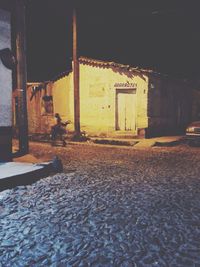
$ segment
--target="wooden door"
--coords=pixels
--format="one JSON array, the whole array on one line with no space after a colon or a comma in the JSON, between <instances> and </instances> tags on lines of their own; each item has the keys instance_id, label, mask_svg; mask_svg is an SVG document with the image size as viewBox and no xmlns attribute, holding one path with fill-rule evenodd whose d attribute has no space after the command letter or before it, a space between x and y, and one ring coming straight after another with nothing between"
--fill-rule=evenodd
<instances>
[{"instance_id":1,"label":"wooden door","mask_svg":"<svg viewBox=\"0 0 200 267\"><path fill-rule=\"evenodd\" d=\"M136 125L136 94L134 93L119 92L117 95L117 104L118 102L117 109L117 115L118 121L117 126L118 124L118 130L125 131L135 131Z\"/></svg>"}]
</instances>

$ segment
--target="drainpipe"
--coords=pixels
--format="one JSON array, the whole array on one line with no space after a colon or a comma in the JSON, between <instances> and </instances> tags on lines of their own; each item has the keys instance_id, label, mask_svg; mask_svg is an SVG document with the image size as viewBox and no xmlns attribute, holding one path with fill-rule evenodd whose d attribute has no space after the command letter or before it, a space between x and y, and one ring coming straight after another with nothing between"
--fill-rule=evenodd
<instances>
[{"instance_id":1,"label":"drainpipe","mask_svg":"<svg viewBox=\"0 0 200 267\"><path fill-rule=\"evenodd\" d=\"M28 153L29 149L28 144L28 125L27 112L26 89L27 80L26 59L26 52L25 29L25 5L23 0L17 0L16 3L16 52L17 66L16 70L17 74L17 87L19 99L19 153L23 155Z\"/></svg>"},{"instance_id":2,"label":"drainpipe","mask_svg":"<svg viewBox=\"0 0 200 267\"><path fill-rule=\"evenodd\" d=\"M77 49L78 51L77 32L77 19L76 8L74 8L73 11L73 68L74 86L74 125L75 133L74 137L76 138L80 137L80 100L79 81L79 67L78 54Z\"/></svg>"}]
</instances>

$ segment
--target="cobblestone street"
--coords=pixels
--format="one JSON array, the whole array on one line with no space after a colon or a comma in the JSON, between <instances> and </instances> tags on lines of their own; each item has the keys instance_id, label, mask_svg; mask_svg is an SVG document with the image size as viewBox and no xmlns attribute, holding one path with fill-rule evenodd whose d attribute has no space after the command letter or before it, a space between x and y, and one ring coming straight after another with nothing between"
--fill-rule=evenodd
<instances>
[{"instance_id":1,"label":"cobblestone street","mask_svg":"<svg viewBox=\"0 0 200 267\"><path fill-rule=\"evenodd\" d=\"M136 267L149 266L162 267L188 266L200 267L200 259L200 148L181 146L167 148L161 147L145 149L136 149L129 147L121 147L79 144L80 145L70 144L65 148L60 147L51 148L49 144L30 143L31 151L36 157L51 158L56 154L61 158L64 164L64 173L54 175L40 180L34 184L0 192L0 266L4 267L37 266L113 266Z\"/></svg>"}]
</instances>

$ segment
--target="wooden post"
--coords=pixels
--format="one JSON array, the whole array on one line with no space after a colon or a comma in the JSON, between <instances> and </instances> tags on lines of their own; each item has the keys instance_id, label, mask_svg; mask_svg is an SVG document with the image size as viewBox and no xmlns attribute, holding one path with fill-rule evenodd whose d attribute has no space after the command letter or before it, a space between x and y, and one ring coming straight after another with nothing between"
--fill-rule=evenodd
<instances>
[{"instance_id":1,"label":"wooden post","mask_svg":"<svg viewBox=\"0 0 200 267\"><path fill-rule=\"evenodd\" d=\"M77 49L78 51L77 32L77 17L76 10L74 7L73 14L73 64L74 90L74 120L75 136L80 136L80 101L79 82L79 65L78 56Z\"/></svg>"},{"instance_id":2,"label":"wooden post","mask_svg":"<svg viewBox=\"0 0 200 267\"><path fill-rule=\"evenodd\" d=\"M26 90L27 77L26 66L26 53L25 30L25 8L24 1L22 0L17 0L16 3L16 48L17 70L17 87L19 98L19 151L21 154L25 154L29 152L28 143L28 124L27 113Z\"/></svg>"}]
</instances>

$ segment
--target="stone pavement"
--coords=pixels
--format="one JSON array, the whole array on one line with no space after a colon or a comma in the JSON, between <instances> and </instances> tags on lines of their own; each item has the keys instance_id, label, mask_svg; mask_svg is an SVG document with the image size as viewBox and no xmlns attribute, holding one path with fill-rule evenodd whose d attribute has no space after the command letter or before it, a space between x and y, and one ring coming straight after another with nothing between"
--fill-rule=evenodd
<instances>
[{"instance_id":1,"label":"stone pavement","mask_svg":"<svg viewBox=\"0 0 200 267\"><path fill-rule=\"evenodd\" d=\"M22 186L0 193L0 266L12 267L29 266L59 266L105 266L166 267L200 266L200 189L199 176L200 168L199 159L200 153L199 149L177 148L142 150L109 147L69 145L65 148L52 148L47 145L34 144L31 149L35 153L42 153L50 155L55 152L62 157L66 168L71 168L73 172L59 174L48 177L28 186Z\"/></svg>"}]
</instances>

